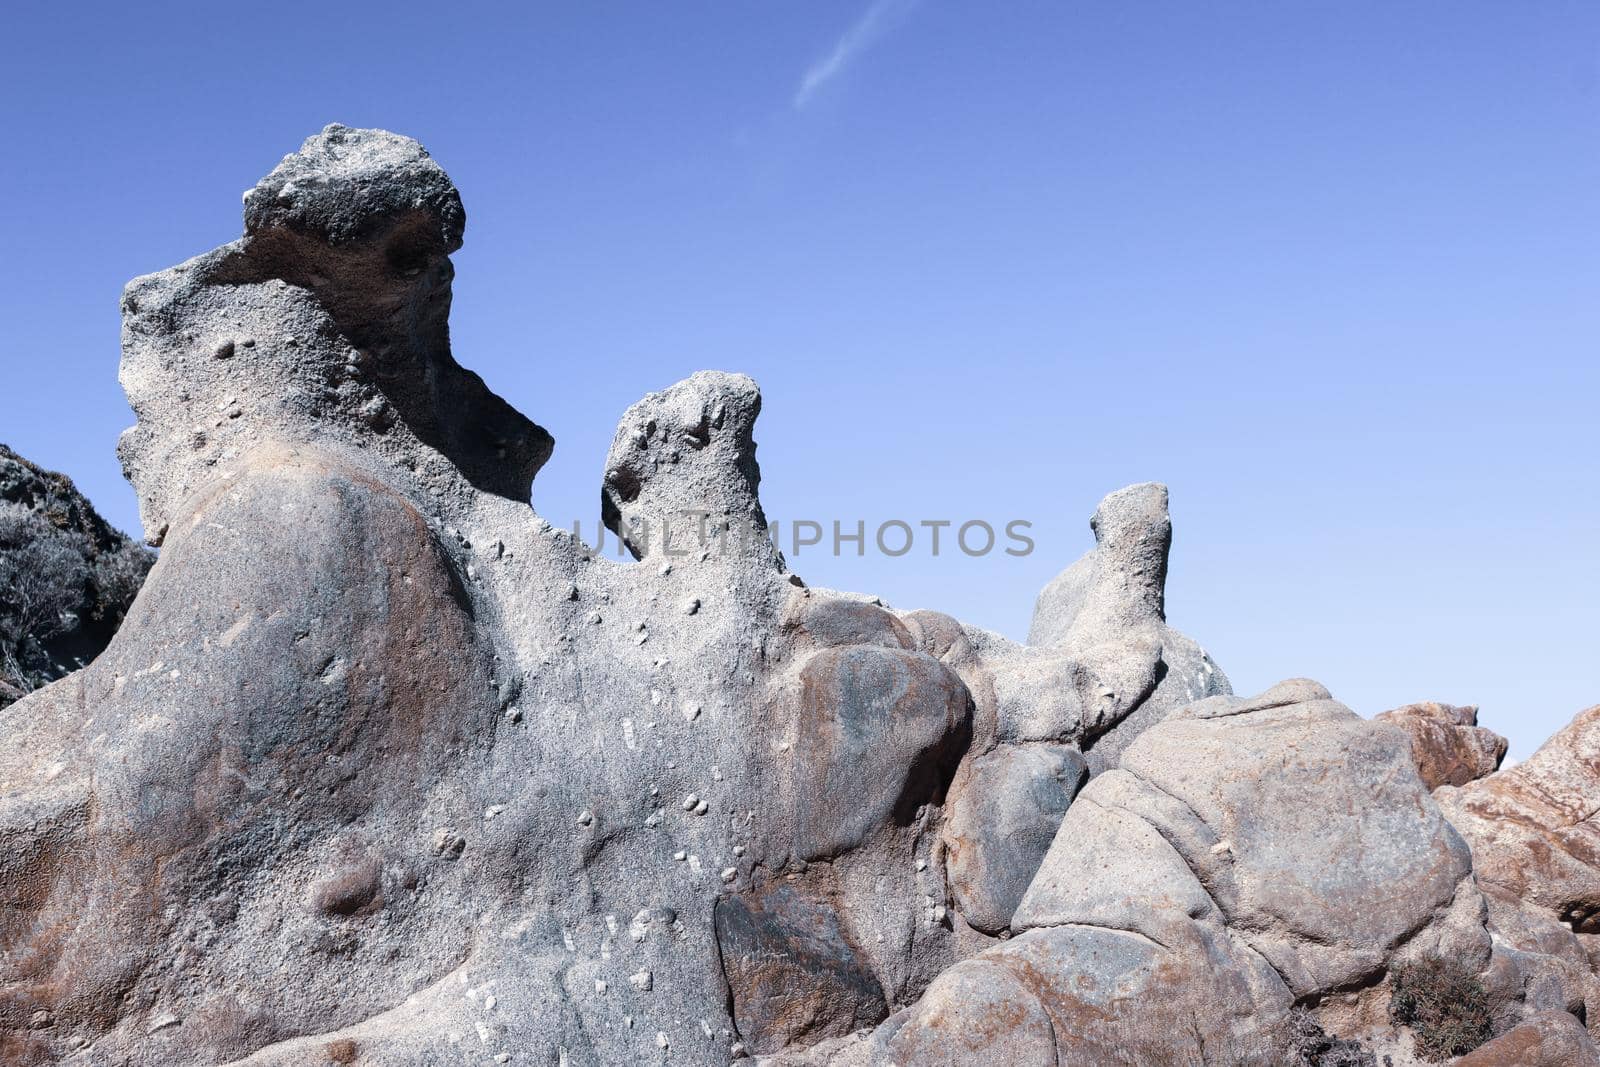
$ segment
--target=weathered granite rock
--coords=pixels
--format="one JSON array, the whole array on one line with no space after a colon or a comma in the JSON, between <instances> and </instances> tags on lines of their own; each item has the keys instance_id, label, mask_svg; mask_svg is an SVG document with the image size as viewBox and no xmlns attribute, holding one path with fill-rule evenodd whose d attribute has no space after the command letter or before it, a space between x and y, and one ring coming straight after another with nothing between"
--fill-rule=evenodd
<instances>
[{"instance_id":1,"label":"weathered granite rock","mask_svg":"<svg viewBox=\"0 0 1600 1067\"><path fill-rule=\"evenodd\" d=\"M1012 923L1019 930L1072 922L1137 930L1156 938L1171 913L1224 923L1272 964L1298 998L1354 984L1382 970L1392 951L1438 920L1450 925L1450 908L1458 896L1474 897L1468 848L1428 799L1398 732L1361 720L1313 682L1291 680L1251 699L1219 697L1198 702L1148 731L1125 751L1121 766L1092 781L1068 812L1049 854ZM1488 938L1469 915L1458 931L1487 963Z\"/></svg>"},{"instance_id":2,"label":"weathered granite rock","mask_svg":"<svg viewBox=\"0 0 1600 1067\"><path fill-rule=\"evenodd\" d=\"M1477 707L1426 702L1408 705L1379 714L1375 719L1403 729L1408 736L1413 757L1425 784L1431 789L1444 785L1460 786L1495 772L1506 754L1508 743L1504 737L1477 725Z\"/></svg>"},{"instance_id":3,"label":"weathered granite rock","mask_svg":"<svg viewBox=\"0 0 1600 1067\"><path fill-rule=\"evenodd\" d=\"M1141 732L1178 707L1206 697L1232 693L1226 678L1200 647L1166 625L1164 590L1171 539L1167 487L1156 484L1130 486L1104 498L1091 521L1097 546L1049 584L1038 600L1029 637L1029 647L1049 649L1077 665L1075 676L1081 724L1075 735L1085 746L1094 773L1116 765L1121 753Z\"/></svg>"},{"instance_id":4,"label":"weathered granite rock","mask_svg":"<svg viewBox=\"0 0 1600 1067\"><path fill-rule=\"evenodd\" d=\"M1288 1036L1285 1026L1292 996L1266 962L1214 926L1192 923L1172 926L1161 943L1135 932L1085 925L1033 930L954 967L939 977L918 1005L884 1025L875 1038L878 1062L921 1066L1012 1063L1091 1067L1120 1063L1224 1063L1245 1067L1279 1067Z\"/></svg>"},{"instance_id":5,"label":"weathered granite rock","mask_svg":"<svg viewBox=\"0 0 1600 1067\"><path fill-rule=\"evenodd\" d=\"M1215 697L1193 704L1144 732L1123 754L1120 766L1093 779L1067 810L1047 856L1010 924L1019 935L942 975L916 1008L878 1031L888 1059L901 1063L982 1063L989 1034L1017 1019L1017 1054L1026 1062L1165 1062L1282 1063L1292 1039L1288 1008L1343 990L1370 988L1397 955L1448 952L1486 967L1491 951L1466 847L1430 800L1399 731L1360 719L1311 681L1290 681L1254 698Z\"/></svg>"},{"instance_id":6,"label":"weathered granite rock","mask_svg":"<svg viewBox=\"0 0 1600 1067\"><path fill-rule=\"evenodd\" d=\"M1062 819L1087 775L1087 763L1078 751L1068 747L1038 744L1003 746L967 762L952 787L945 833L946 863L953 902L967 922L984 933L997 934L1008 927L1016 909L1050 847Z\"/></svg>"},{"instance_id":7,"label":"weathered granite rock","mask_svg":"<svg viewBox=\"0 0 1600 1067\"><path fill-rule=\"evenodd\" d=\"M1600 981L1593 966L1600 939L1600 825L1595 813L1600 807L1600 707L1586 710L1524 762L1461 786L1440 788L1434 796L1447 817L1471 845L1476 881L1483 887L1507 994L1531 1010L1575 1011L1600 1022Z\"/></svg>"},{"instance_id":8,"label":"weathered granite rock","mask_svg":"<svg viewBox=\"0 0 1600 1067\"><path fill-rule=\"evenodd\" d=\"M1535 904L1581 934L1600 934L1600 706L1584 711L1523 763L1458 788L1439 791L1438 802L1472 847L1477 878L1489 891Z\"/></svg>"},{"instance_id":9,"label":"weathered granite rock","mask_svg":"<svg viewBox=\"0 0 1600 1067\"><path fill-rule=\"evenodd\" d=\"M1568 1012L1583 1018L1600 1019L1600 984L1582 936L1574 933L1539 908L1492 891L1485 894L1490 931L1494 939L1493 959L1486 983L1499 1007L1496 1016L1503 1027L1511 1024L1528 1012L1551 1011Z\"/></svg>"},{"instance_id":10,"label":"weathered granite rock","mask_svg":"<svg viewBox=\"0 0 1600 1067\"><path fill-rule=\"evenodd\" d=\"M262 440L319 441L355 450L422 499L467 507L473 489L526 502L532 477L551 453L552 439L455 363L448 345L448 319L454 270L447 255L459 247L465 217L450 181L416 142L390 133L334 126L311 139L245 195L246 237L163 272L135 279L124 291L122 383L139 422L118 443L125 471L139 493L147 540L157 544L193 494L225 473Z\"/></svg>"},{"instance_id":11,"label":"weathered granite rock","mask_svg":"<svg viewBox=\"0 0 1600 1067\"><path fill-rule=\"evenodd\" d=\"M43 470L0 444L0 709L44 684L86 664L102 651L120 624L155 557L108 525L64 475Z\"/></svg>"},{"instance_id":12,"label":"weathered granite rock","mask_svg":"<svg viewBox=\"0 0 1600 1067\"><path fill-rule=\"evenodd\" d=\"M1394 959L1443 951L1489 965L1489 940L1466 849L1429 799L1400 730L1361 721L1306 681L1238 700L1204 652L1164 623L1168 496L1153 484L1112 493L1095 513L1096 548L1046 590L1028 647L930 611L896 612L869 598L804 587L763 532L753 429L760 393L743 375L702 373L645 398L625 412L602 479L602 516L639 562L606 560L529 509L530 484L553 442L456 363L447 343L450 284L465 217L450 181L414 141L333 125L247 194L244 238L127 288L122 377L139 420L119 448L161 558L120 633L94 662L0 716L0 1062L114 1067L180 1064L718 1064L755 1052L775 1064L1282 1063L1296 1040L1290 1007L1375 998ZM1531 1007L1568 994L1542 960L1576 964L1566 943L1541 954L1506 946L1490 967Z\"/></svg>"},{"instance_id":13,"label":"weathered granite rock","mask_svg":"<svg viewBox=\"0 0 1600 1067\"><path fill-rule=\"evenodd\" d=\"M735 1021L747 1047L757 1054L775 1053L792 1044L807 1045L832 1037L841 1037L882 1020L888 1014L883 990L864 963L854 935L836 907L787 880L763 888L720 898L715 908L717 942L732 1001Z\"/></svg>"},{"instance_id":14,"label":"weathered granite rock","mask_svg":"<svg viewBox=\"0 0 1600 1067\"><path fill-rule=\"evenodd\" d=\"M705 551L629 565L602 559L528 510L528 485L551 440L454 363L446 339L451 250L460 242L461 210L447 179L413 141L331 126L249 194L244 239L128 287L123 377L139 420L120 448L162 558L120 638L87 669L25 701L0 743L0 1026L8 1063L309 1063L332 1057L399 1065L512 1055L578 1064L723 1061L748 1025L762 1040L813 1040L910 1002L959 953L935 846L941 801L969 738L971 700L958 675L916 646L893 613L797 586L774 551ZM760 400L748 378L702 374L633 409L660 408L655 427L685 454L641 475L632 506L705 505L759 516L751 426ZM853 945L837 973L871 995L792 1027L765 1024L750 995L730 1001L726 969L750 929L816 948L802 972L815 982L828 946ZM748 923L716 922L718 905L813 867L827 887Z\"/></svg>"},{"instance_id":15,"label":"weathered granite rock","mask_svg":"<svg viewBox=\"0 0 1600 1067\"><path fill-rule=\"evenodd\" d=\"M1082 764L1097 773L1114 766L1124 748L1144 730L1193 699L1231 692L1226 679L1197 644L1165 625L1164 588L1171 530L1165 486L1145 483L1106 496L1091 521L1097 547L1051 583L1040 598L1027 647L927 611L904 616L923 647L959 674L974 699L971 756L951 787L943 846L950 861L953 901L964 923L988 935L1005 929L1075 791L1027 771L1026 753L1053 753L1050 759Z\"/></svg>"},{"instance_id":16,"label":"weathered granite rock","mask_svg":"<svg viewBox=\"0 0 1600 1067\"><path fill-rule=\"evenodd\" d=\"M750 557L766 567L782 567L782 558L771 539L758 494L760 475L752 429L760 410L760 394L755 382L745 375L700 372L664 391L648 395L625 412L608 455L602 493L603 519L639 559L652 553L659 559L683 558L706 551Z\"/></svg>"},{"instance_id":17,"label":"weathered granite rock","mask_svg":"<svg viewBox=\"0 0 1600 1067\"><path fill-rule=\"evenodd\" d=\"M1457 1067L1600 1067L1600 1048L1577 1018L1565 1012L1548 1012L1537 1015L1501 1036L1455 1061Z\"/></svg>"}]
</instances>

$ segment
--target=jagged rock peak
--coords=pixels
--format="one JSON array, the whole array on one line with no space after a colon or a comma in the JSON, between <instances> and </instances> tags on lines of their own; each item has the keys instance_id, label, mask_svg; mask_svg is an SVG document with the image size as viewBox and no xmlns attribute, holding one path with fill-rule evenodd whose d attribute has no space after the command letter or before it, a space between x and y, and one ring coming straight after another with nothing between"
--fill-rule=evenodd
<instances>
[{"instance_id":1,"label":"jagged rock peak","mask_svg":"<svg viewBox=\"0 0 1600 1067\"><path fill-rule=\"evenodd\" d=\"M662 391L648 394L624 413L609 452L602 492L602 516L607 526L627 543L636 556L708 551L716 555L758 559L771 566L782 567L781 557L767 536L767 523L758 495L760 478L753 428L762 406L758 384L746 375L702 370Z\"/></svg>"},{"instance_id":2,"label":"jagged rock peak","mask_svg":"<svg viewBox=\"0 0 1600 1067\"><path fill-rule=\"evenodd\" d=\"M1028 639L1030 645L1058 645L1073 633L1121 627L1165 620L1164 591L1172 533L1166 485L1142 482L1116 491L1103 498L1090 521L1097 545L1048 584L1038 597Z\"/></svg>"}]
</instances>

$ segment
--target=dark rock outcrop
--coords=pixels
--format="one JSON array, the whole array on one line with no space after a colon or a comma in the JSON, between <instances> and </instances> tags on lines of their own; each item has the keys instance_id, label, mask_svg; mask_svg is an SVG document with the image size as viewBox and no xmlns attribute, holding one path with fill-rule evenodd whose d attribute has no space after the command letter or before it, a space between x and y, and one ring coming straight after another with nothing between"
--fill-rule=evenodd
<instances>
[{"instance_id":1,"label":"dark rock outcrop","mask_svg":"<svg viewBox=\"0 0 1600 1067\"><path fill-rule=\"evenodd\" d=\"M107 524L66 476L44 470L0 444L0 708L88 663L107 645L125 615L154 560L153 555Z\"/></svg>"}]
</instances>

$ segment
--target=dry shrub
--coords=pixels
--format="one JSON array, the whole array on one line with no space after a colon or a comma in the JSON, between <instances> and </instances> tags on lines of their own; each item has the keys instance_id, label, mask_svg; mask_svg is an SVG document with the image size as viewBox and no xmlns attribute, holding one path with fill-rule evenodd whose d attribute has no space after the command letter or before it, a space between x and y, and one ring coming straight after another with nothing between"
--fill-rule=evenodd
<instances>
[{"instance_id":1,"label":"dry shrub","mask_svg":"<svg viewBox=\"0 0 1600 1067\"><path fill-rule=\"evenodd\" d=\"M1442 1062L1474 1050L1491 1038L1494 1004L1473 971L1457 960L1443 957L1428 957L1399 965L1391 973L1391 1020L1411 1029L1416 1053L1429 1062Z\"/></svg>"}]
</instances>

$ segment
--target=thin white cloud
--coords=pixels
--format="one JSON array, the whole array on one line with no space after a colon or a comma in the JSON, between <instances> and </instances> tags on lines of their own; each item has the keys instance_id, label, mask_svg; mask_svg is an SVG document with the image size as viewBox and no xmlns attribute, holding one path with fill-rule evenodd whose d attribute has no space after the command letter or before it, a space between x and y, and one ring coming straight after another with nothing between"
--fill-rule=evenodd
<instances>
[{"instance_id":1,"label":"thin white cloud","mask_svg":"<svg viewBox=\"0 0 1600 1067\"><path fill-rule=\"evenodd\" d=\"M793 99L795 109L802 110L817 92L851 65L859 56L880 39L917 5L918 0L873 0L866 10L839 39L829 53L813 64L805 73Z\"/></svg>"}]
</instances>

